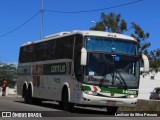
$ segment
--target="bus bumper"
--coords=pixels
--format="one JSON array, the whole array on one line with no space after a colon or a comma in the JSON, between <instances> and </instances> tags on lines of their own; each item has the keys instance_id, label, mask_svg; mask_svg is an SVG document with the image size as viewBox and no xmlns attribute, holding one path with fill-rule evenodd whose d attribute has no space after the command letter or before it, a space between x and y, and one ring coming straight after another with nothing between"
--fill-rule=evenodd
<instances>
[{"instance_id":1,"label":"bus bumper","mask_svg":"<svg viewBox=\"0 0 160 120\"><path fill-rule=\"evenodd\" d=\"M106 97L96 96L90 95L83 93L82 92L82 97L81 104L85 105L89 105L102 106L114 106L129 107L135 107L137 103L137 98L115 98L111 97L113 98Z\"/></svg>"}]
</instances>

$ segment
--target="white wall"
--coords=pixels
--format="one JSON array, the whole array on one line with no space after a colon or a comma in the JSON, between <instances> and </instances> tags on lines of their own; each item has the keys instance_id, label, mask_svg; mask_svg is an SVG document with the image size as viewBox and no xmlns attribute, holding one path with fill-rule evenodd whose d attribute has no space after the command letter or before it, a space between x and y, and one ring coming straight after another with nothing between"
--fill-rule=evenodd
<instances>
[{"instance_id":1,"label":"white wall","mask_svg":"<svg viewBox=\"0 0 160 120\"><path fill-rule=\"evenodd\" d=\"M156 74L155 73L154 79L151 79L151 76L153 76L153 74L150 74L143 78L141 76L140 81L139 96L137 97L140 99L149 99L150 93L151 92L152 92L155 87L160 87L160 72Z\"/></svg>"},{"instance_id":2,"label":"white wall","mask_svg":"<svg viewBox=\"0 0 160 120\"><path fill-rule=\"evenodd\" d=\"M17 90L13 88L6 87L6 95L12 95L17 94ZM0 97L2 94L2 88L0 86Z\"/></svg>"}]
</instances>

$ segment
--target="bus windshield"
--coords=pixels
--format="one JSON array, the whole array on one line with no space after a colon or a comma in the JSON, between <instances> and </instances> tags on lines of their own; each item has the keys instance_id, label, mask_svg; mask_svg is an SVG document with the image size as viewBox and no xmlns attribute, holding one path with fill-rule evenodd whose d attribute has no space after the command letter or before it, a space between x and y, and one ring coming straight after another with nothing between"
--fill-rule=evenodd
<instances>
[{"instance_id":1,"label":"bus windshield","mask_svg":"<svg viewBox=\"0 0 160 120\"><path fill-rule=\"evenodd\" d=\"M86 49L89 51L97 51L102 52L115 53L119 53L123 54L132 55L136 56L137 54L137 47L136 42L129 41L125 40L118 39L108 38L90 37L87 37L86 40Z\"/></svg>"},{"instance_id":2,"label":"bus windshield","mask_svg":"<svg viewBox=\"0 0 160 120\"><path fill-rule=\"evenodd\" d=\"M85 67L85 73L84 82L87 83L97 85L101 85L106 87L109 86L113 86L121 88L138 88L139 82L139 62L138 58L121 55L116 55L100 53L88 53L87 65Z\"/></svg>"},{"instance_id":3,"label":"bus windshield","mask_svg":"<svg viewBox=\"0 0 160 120\"><path fill-rule=\"evenodd\" d=\"M121 88L138 88L139 84L139 60L137 56L136 46L137 45L132 42L119 41L111 40L109 41L100 39L98 40L94 38L86 41L86 47L88 51L87 65L85 67L85 72L84 83L102 86L108 87L109 86Z\"/></svg>"}]
</instances>

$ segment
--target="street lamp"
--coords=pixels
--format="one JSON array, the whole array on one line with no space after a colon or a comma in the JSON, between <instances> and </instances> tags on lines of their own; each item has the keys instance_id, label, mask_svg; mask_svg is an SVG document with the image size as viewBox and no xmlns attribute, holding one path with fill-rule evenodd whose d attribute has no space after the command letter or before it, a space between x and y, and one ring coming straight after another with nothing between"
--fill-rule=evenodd
<instances>
[{"instance_id":1,"label":"street lamp","mask_svg":"<svg viewBox=\"0 0 160 120\"><path fill-rule=\"evenodd\" d=\"M98 23L94 21L93 21L90 22L96 24ZM109 28L105 26L106 30Z\"/></svg>"},{"instance_id":2,"label":"street lamp","mask_svg":"<svg viewBox=\"0 0 160 120\"><path fill-rule=\"evenodd\" d=\"M96 24L96 22L94 21L92 21L90 22Z\"/></svg>"}]
</instances>

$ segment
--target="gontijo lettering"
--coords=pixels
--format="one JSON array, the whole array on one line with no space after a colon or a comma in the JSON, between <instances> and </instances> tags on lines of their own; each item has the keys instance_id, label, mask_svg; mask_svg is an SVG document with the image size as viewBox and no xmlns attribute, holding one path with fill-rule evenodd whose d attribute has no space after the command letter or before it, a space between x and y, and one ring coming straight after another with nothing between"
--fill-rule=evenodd
<instances>
[{"instance_id":1,"label":"gontijo lettering","mask_svg":"<svg viewBox=\"0 0 160 120\"><path fill-rule=\"evenodd\" d=\"M65 65L57 65L55 66L51 66L51 72L54 73L61 72L65 72Z\"/></svg>"}]
</instances>

